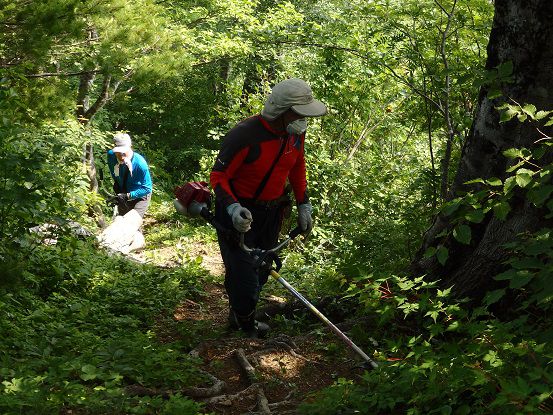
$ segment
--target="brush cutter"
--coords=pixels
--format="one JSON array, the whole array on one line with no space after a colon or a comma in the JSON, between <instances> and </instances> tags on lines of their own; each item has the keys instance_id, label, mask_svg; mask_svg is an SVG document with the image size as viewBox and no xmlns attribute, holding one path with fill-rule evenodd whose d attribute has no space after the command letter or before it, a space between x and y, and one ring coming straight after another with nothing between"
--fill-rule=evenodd
<instances>
[{"instance_id":1,"label":"brush cutter","mask_svg":"<svg viewBox=\"0 0 553 415\"><path fill-rule=\"evenodd\" d=\"M240 248L249 254L252 258L254 268L266 267L270 267L270 275L275 279L324 323L350 348L363 358L365 368L377 368L378 364L374 361L300 293L281 276L278 272L282 266L282 262L278 256L278 252L288 245L291 241L301 233L301 229L297 227L290 232L285 240L279 243L273 248L268 250L252 249L246 246L244 242L244 234L240 233ZM220 224L209 210L211 202L211 195L206 182L191 182L175 189L176 198L174 204L177 211L183 214L194 217L201 216L218 230L226 234L235 234L236 231L228 229Z\"/></svg>"}]
</instances>

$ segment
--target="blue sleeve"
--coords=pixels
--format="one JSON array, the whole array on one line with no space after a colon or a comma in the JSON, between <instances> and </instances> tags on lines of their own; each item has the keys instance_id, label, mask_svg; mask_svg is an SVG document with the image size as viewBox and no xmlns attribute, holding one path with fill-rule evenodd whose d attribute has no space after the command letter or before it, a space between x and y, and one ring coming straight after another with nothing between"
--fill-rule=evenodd
<instances>
[{"instance_id":1,"label":"blue sleeve","mask_svg":"<svg viewBox=\"0 0 553 415\"><path fill-rule=\"evenodd\" d=\"M138 157L133 157L133 162L136 161L136 165L134 162L133 164L132 185L133 190L129 192L131 200L140 198L152 193L152 181L150 173L149 168L145 159L141 156L135 153Z\"/></svg>"}]
</instances>

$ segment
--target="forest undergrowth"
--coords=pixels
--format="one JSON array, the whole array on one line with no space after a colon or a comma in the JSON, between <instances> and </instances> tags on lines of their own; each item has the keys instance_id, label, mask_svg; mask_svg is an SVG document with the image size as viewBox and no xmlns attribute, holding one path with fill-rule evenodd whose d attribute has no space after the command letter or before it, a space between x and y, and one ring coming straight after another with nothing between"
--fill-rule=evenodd
<instances>
[{"instance_id":1,"label":"forest undergrowth","mask_svg":"<svg viewBox=\"0 0 553 415\"><path fill-rule=\"evenodd\" d=\"M549 364L551 327L543 322L539 335L531 321L540 311L533 307L510 319L495 319L493 307L504 293L493 292L480 307L472 308L462 301L452 301L447 290L439 290L435 283L417 279L363 275L329 284L329 270L320 274L323 290L309 292L310 299L380 365L371 372L360 366L361 360L315 318L297 304L287 307L281 304L292 300L278 283L269 280L259 308L269 310L280 302L280 314L271 314L272 333L267 340L246 339L226 327L228 304L223 285L223 270L213 230L198 220L191 221L172 213L168 203L158 203L144 227L149 247L133 257L113 256L97 248L93 239L79 239L67 234L60 235L56 245L34 244L29 263L13 263L3 273L18 277L3 288L2 311L8 318L2 320L1 361L2 391L0 405L1 413L132 414L263 414L434 413L438 414L551 413ZM301 291L318 282L313 280L313 266L302 259L310 240L299 240L284 253L285 265L281 273ZM548 236L537 236L541 247ZM329 288L342 285L341 294Z\"/></svg>"},{"instance_id":2,"label":"forest undergrowth","mask_svg":"<svg viewBox=\"0 0 553 415\"><path fill-rule=\"evenodd\" d=\"M335 380L361 374L362 370L350 352L303 310L291 309L271 321L274 334L267 340L248 340L239 333L227 330L228 303L222 282L224 273L214 234L205 224L189 223L160 205L145 223L148 245L144 251L126 256L99 250L93 237L81 239L64 232L28 242L32 248L31 262L25 264L11 263L4 273L15 277L3 287L2 311L8 318L2 320L1 360L2 394L0 413L44 413L83 414L93 413L180 414L212 413L231 414L249 413L260 405L260 393L277 414L292 411L312 393L332 384ZM283 291L269 282L262 305L286 302ZM237 355L256 363L255 374L245 372ZM223 382L225 387L203 393L209 395L200 398L195 388L206 390Z\"/></svg>"}]
</instances>

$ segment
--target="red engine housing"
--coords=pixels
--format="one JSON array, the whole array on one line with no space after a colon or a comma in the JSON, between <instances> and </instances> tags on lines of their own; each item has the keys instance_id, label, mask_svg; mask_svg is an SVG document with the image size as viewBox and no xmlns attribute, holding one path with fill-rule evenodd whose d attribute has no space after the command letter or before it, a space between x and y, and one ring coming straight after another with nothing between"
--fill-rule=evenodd
<instances>
[{"instance_id":1,"label":"red engine housing","mask_svg":"<svg viewBox=\"0 0 553 415\"><path fill-rule=\"evenodd\" d=\"M174 193L179 202L186 208L188 209L192 201L195 201L199 203L205 203L209 207L211 203L211 193L208 187L208 183L204 181L198 182L189 182L183 185L184 186L179 186L174 189Z\"/></svg>"}]
</instances>

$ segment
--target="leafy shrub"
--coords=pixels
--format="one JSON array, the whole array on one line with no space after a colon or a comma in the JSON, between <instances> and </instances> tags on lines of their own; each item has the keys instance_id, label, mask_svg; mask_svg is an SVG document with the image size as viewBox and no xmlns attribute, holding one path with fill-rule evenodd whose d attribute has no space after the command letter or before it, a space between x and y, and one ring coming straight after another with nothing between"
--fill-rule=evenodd
<instances>
[{"instance_id":1,"label":"leafy shrub","mask_svg":"<svg viewBox=\"0 0 553 415\"><path fill-rule=\"evenodd\" d=\"M521 235L505 247L511 254L505 264L505 271L494 277L504 287L488 292L480 306L449 298L449 290L439 290L436 283L420 278L391 277L383 278L371 275L362 275L352 281L348 288L348 296L357 297L364 312L378 315L383 341L376 355L381 364L377 370L365 373L358 383L342 379L302 407L303 413L315 414L358 413L365 414L399 412L409 414L551 414L553 390L553 341L550 315L553 296L551 281L553 249L550 227L544 226L536 232ZM514 204L527 204L541 210L546 218L553 218L553 188L550 184L553 164L549 164L551 140L547 138L532 151L525 149L508 149L504 154L513 161L506 178L478 179L470 182L480 187L453 200L443 207L442 213L450 218L452 226L441 235L441 242L451 236L459 243L469 245L472 239L471 224L483 222L485 215L494 215L497 220L507 220ZM447 248L442 244L429 249L426 255L435 255L442 264L448 260ZM501 311L501 320L495 316L496 304L507 298L510 309ZM519 110L520 117L536 115L531 107ZM539 160L546 160L541 167Z\"/></svg>"},{"instance_id":2,"label":"leafy shrub","mask_svg":"<svg viewBox=\"0 0 553 415\"><path fill-rule=\"evenodd\" d=\"M3 139L0 144L0 177L3 187L0 197L0 240L16 240L27 232L27 228L45 223L53 223L62 224L71 219L84 221L89 204L94 203L97 196L88 191L89 184L82 162L84 142L104 142L104 136L96 132L87 131L75 122L66 122L59 125L46 124L40 128L27 129L11 127L0 129Z\"/></svg>"},{"instance_id":3,"label":"leafy shrub","mask_svg":"<svg viewBox=\"0 0 553 415\"><path fill-rule=\"evenodd\" d=\"M6 318L0 319L0 413L24 412L29 414L58 413L63 408L75 408L90 413L179 413L200 414L200 406L186 397L176 396L166 402L162 398L128 397L123 389L130 384L177 389L202 382L194 361L186 353L190 346L186 341L178 343L163 343L157 337L155 329L158 320L171 313L177 303L194 290L194 283L198 270L194 267L160 271L157 267L129 262L123 258L106 256L100 252L94 242L67 237L59 240L56 245L38 247L29 253L20 285L0 293L0 310Z\"/></svg>"}]
</instances>

